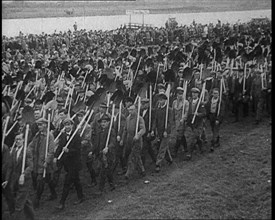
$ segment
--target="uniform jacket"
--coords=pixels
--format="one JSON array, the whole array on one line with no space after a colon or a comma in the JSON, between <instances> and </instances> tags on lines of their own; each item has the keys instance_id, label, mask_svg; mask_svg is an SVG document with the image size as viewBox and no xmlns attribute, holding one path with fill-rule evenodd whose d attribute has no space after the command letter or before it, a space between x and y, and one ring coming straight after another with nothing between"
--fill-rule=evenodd
<instances>
[{"instance_id":1,"label":"uniform jacket","mask_svg":"<svg viewBox=\"0 0 275 220\"><path fill-rule=\"evenodd\" d=\"M81 168L81 139L79 134L77 132L68 146L69 152L64 152L64 153L60 159L61 162L64 166L64 168L66 172L74 170L80 170ZM68 138L66 132L64 132L60 135L59 140L59 144L57 148L55 153L55 157L58 158L63 149L63 147L65 147L69 139L70 139L74 132L74 130L72 130Z\"/></svg>"},{"instance_id":2,"label":"uniform jacket","mask_svg":"<svg viewBox=\"0 0 275 220\"><path fill-rule=\"evenodd\" d=\"M143 119L145 124L145 127L146 131L144 136L146 136L151 129L152 131L152 127L154 115L154 109L152 109L151 120L151 128L149 131L149 107L148 109L144 109L140 111L140 115Z\"/></svg>"},{"instance_id":3,"label":"uniform jacket","mask_svg":"<svg viewBox=\"0 0 275 220\"><path fill-rule=\"evenodd\" d=\"M125 127L124 128L122 138L122 139L128 148L129 147L133 145L133 139L135 135L136 129L137 117L136 113L135 115L129 115L126 119ZM139 141L140 145L142 142L142 137L145 133L146 131L144 119L140 116L139 117L138 134L140 138Z\"/></svg>"},{"instance_id":4,"label":"uniform jacket","mask_svg":"<svg viewBox=\"0 0 275 220\"><path fill-rule=\"evenodd\" d=\"M208 90L208 91L212 92L213 88L218 88L220 85L220 80L218 78L214 78L211 80L207 80L206 83L206 90Z\"/></svg>"},{"instance_id":5,"label":"uniform jacket","mask_svg":"<svg viewBox=\"0 0 275 220\"><path fill-rule=\"evenodd\" d=\"M120 129L118 132L118 127L119 115L115 116L114 119L113 124L113 128L115 132L115 135L118 136L122 137L124 127L125 127L126 118L124 114L121 111L121 118L120 125Z\"/></svg>"},{"instance_id":6,"label":"uniform jacket","mask_svg":"<svg viewBox=\"0 0 275 220\"><path fill-rule=\"evenodd\" d=\"M109 126L105 129L100 128L96 134L95 135L93 142L92 148L91 151L94 152L92 153L98 157L102 155L102 150L106 147L106 143L109 129ZM111 131L108 143L108 150L107 157L114 155L115 146L116 138L114 129L111 129Z\"/></svg>"},{"instance_id":7,"label":"uniform jacket","mask_svg":"<svg viewBox=\"0 0 275 220\"><path fill-rule=\"evenodd\" d=\"M207 118L209 118L211 120L219 120L217 121L222 122L224 114L225 108L224 110L225 106L223 100L221 100L221 103L219 115L217 115L218 111L218 105L219 107L220 98L217 102L216 109L214 114L211 113L211 107L212 99L212 95L209 100L206 104L205 106Z\"/></svg>"},{"instance_id":8,"label":"uniform jacket","mask_svg":"<svg viewBox=\"0 0 275 220\"><path fill-rule=\"evenodd\" d=\"M45 133L37 132L33 139L29 145L28 148L32 151L33 159L33 171L36 173L43 173L44 169L43 165L44 163L46 161L48 165L47 169L50 173L53 164L52 164L54 155L54 151L55 147L54 138L53 134L50 131L49 136L49 143L47 156L45 161L46 140L47 136L45 131Z\"/></svg>"},{"instance_id":9,"label":"uniform jacket","mask_svg":"<svg viewBox=\"0 0 275 220\"><path fill-rule=\"evenodd\" d=\"M165 130L165 124L166 112L167 106L165 105L166 106L156 108L155 111L154 118L152 126L152 131L156 131L157 135L158 134L161 138ZM168 112L168 119L167 128L166 132L169 134L171 133L174 126L174 116L172 108L169 107Z\"/></svg>"},{"instance_id":10,"label":"uniform jacket","mask_svg":"<svg viewBox=\"0 0 275 220\"><path fill-rule=\"evenodd\" d=\"M81 137L82 142L83 140L88 141L89 145L91 141L91 131L92 133L91 129L91 125L87 124L87 125ZM78 131L79 136L81 134L85 124L85 122L84 122Z\"/></svg>"},{"instance_id":11,"label":"uniform jacket","mask_svg":"<svg viewBox=\"0 0 275 220\"><path fill-rule=\"evenodd\" d=\"M100 123L97 121L100 119L103 114L104 113L99 112L97 113L93 116L93 120L92 120L91 124L92 134L94 131L95 133L97 129L100 128ZM93 137L93 134L92 135Z\"/></svg>"},{"instance_id":12,"label":"uniform jacket","mask_svg":"<svg viewBox=\"0 0 275 220\"><path fill-rule=\"evenodd\" d=\"M24 147L23 147L17 159L17 148L14 148L14 149L11 154L12 173L11 174L11 183L12 189L13 189L17 188L18 182L22 171L22 167L23 157ZM31 173L33 170L33 157L32 150L28 147L26 151L25 172L24 170L25 179L25 183L29 182L31 179Z\"/></svg>"},{"instance_id":13,"label":"uniform jacket","mask_svg":"<svg viewBox=\"0 0 275 220\"><path fill-rule=\"evenodd\" d=\"M262 90L262 83L260 75L259 77L255 77L252 82L251 89L251 96L255 97L259 97L257 98L261 97L262 93L263 93Z\"/></svg>"},{"instance_id":14,"label":"uniform jacket","mask_svg":"<svg viewBox=\"0 0 275 220\"><path fill-rule=\"evenodd\" d=\"M174 100L172 104L172 108L175 119L175 123L177 124L182 118L183 103L183 99L181 100L175 99L177 100ZM188 100L185 100L185 104L184 117L185 121L187 118L187 116L189 108L189 104Z\"/></svg>"},{"instance_id":15,"label":"uniform jacket","mask_svg":"<svg viewBox=\"0 0 275 220\"><path fill-rule=\"evenodd\" d=\"M203 124L203 119L206 115L206 113L204 105L201 102L198 110L198 114L195 118L194 122L192 125L192 120L196 109L199 102L199 97L197 102L194 106L192 103L193 101L192 97L189 102L189 109L187 119L187 124L192 127L197 127Z\"/></svg>"},{"instance_id":16,"label":"uniform jacket","mask_svg":"<svg viewBox=\"0 0 275 220\"><path fill-rule=\"evenodd\" d=\"M243 89L243 79L241 80L238 79L240 78L235 78L232 86L233 86L233 97L238 100L239 98L239 101L242 97Z\"/></svg>"},{"instance_id":17,"label":"uniform jacket","mask_svg":"<svg viewBox=\"0 0 275 220\"><path fill-rule=\"evenodd\" d=\"M12 166L11 159L10 150L9 148L5 143L2 149L2 182L6 181L10 181L11 174L12 170Z\"/></svg>"}]
</instances>

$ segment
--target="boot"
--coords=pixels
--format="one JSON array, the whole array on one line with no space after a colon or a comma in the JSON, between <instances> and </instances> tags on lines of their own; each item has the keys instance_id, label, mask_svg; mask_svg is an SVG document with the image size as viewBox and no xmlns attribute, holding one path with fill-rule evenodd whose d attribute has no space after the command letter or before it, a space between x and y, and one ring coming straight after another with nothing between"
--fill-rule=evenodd
<instances>
[{"instance_id":1,"label":"boot","mask_svg":"<svg viewBox=\"0 0 275 220\"><path fill-rule=\"evenodd\" d=\"M202 140L201 139L197 141L198 146L199 150L199 151L202 155L203 152L202 147Z\"/></svg>"},{"instance_id":2,"label":"boot","mask_svg":"<svg viewBox=\"0 0 275 220\"><path fill-rule=\"evenodd\" d=\"M214 150L214 140L211 140L210 152L213 152Z\"/></svg>"},{"instance_id":3,"label":"boot","mask_svg":"<svg viewBox=\"0 0 275 220\"><path fill-rule=\"evenodd\" d=\"M184 153L187 152L187 143L186 138L184 135L182 139L183 143L183 147Z\"/></svg>"},{"instance_id":4,"label":"boot","mask_svg":"<svg viewBox=\"0 0 275 220\"><path fill-rule=\"evenodd\" d=\"M157 165L155 169L155 172L160 172L160 166Z\"/></svg>"},{"instance_id":5,"label":"boot","mask_svg":"<svg viewBox=\"0 0 275 220\"><path fill-rule=\"evenodd\" d=\"M92 187L98 186L97 185L97 181L94 179L92 179L91 182L92 183L87 186Z\"/></svg>"},{"instance_id":6,"label":"boot","mask_svg":"<svg viewBox=\"0 0 275 220\"><path fill-rule=\"evenodd\" d=\"M219 136L218 136L215 143L215 147L219 147L220 145L219 140Z\"/></svg>"},{"instance_id":7,"label":"boot","mask_svg":"<svg viewBox=\"0 0 275 220\"><path fill-rule=\"evenodd\" d=\"M174 149L173 154L171 151L171 154L172 158L176 158L177 157L177 153L180 146L180 141L181 140L177 139Z\"/></svg>"},{"instance_id":8,"label":"boot","mask_svg":"<svg viewBox=\"0 0 275 220\"><path fill-rule=\"evenodd\" d=\"M33 202L34 209L39 209L40 203L40 202L39 198L36 197Z\"/></svg>"},{"instance_id":9,"label":"boot","mask_svg":"<svg viewBox=\"0 0 275 220\"><path fill-rule=\"evenodd\" d=\"M204 130L203 133L201 135L201 140L204 142L202 143L207 143L205 132Z\"/></svg>"}]
</instances>

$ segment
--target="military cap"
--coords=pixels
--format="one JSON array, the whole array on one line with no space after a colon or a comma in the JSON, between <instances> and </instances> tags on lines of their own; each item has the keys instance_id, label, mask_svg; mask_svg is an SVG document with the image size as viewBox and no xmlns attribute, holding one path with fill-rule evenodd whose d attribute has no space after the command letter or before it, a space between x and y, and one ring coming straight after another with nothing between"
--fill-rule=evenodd
<instances>
[{"instance_id":1,"label":"military cap","mask_svg":"<svg viewBox=\"0 0 275 220\"><path fill-rule=\"evenodd\" d=\"M129 102L134 103L134 100L130 97L126 97L125 100L125 102Z\"/></svg>"},{"instance_id":2,"label":"military cap","mask_svg":"<svg viewBox=\"0 0 275 220\"><path fill-rule=\"evenodd\" d=\"M25 104L31 104L32 103L32 99L28 98L27 98L24 100Z\"/></svg>"},{"instance_id":3,"label":"military cap","mask_svg":"<svg viewBox=\"0 0 275 220\"><path fill-rule=\"evenodd\" d=\"M166 89L164 84L159 83L157 86L158 89L164 89L165 90Z\"/></svg>"},{"instance_id":4,"label":"military cap","mask_svg":"<svg viewBox=\"0 0 275 220\"><path fill-rule=\"evenodd\" d=\"M177 87L176 90L179 94L180 93L182 92L183 94L184 90L182 87Z\"/></svg>"},{"instance_id":5,"label":"military cap","mask_svg":"<svg viewBox=\"0 0 275 220\"><path fill-rule=\"evenodd\" d=\"M149 99L147 98L143 98L142 97L141 102L149 102Z\"/></svg>"},{"instance_id":6,"label":"military cap","mask_svg":"<svg viewBox=\"0 0 275 220\"><path fill-rule=\"evenodd\" d=\"M102 115L102 117L97 121L100 122L104 120L107 121L110 121L110 116L107 114L106 114Z\"/></svg>"},{"instance_id":7,"label":"military cap","mask_svg":"<svg viewBox=\"0 0 275 220\"><path fill-rule=\"evenodd\" d=\"M70 124L74 124L74 121L70 118L66 118L65 120L64 118L63 124L65 125L69 123Z\"/></svg>"},{"instance_id":8,"label":"military cap","mask_svg":"<svg viewBox=\"0 0 275 220\"><path fill-rule=\"evenodd\" d=\"M162 99L166 100L167 98L166 94L164 93L159 93L158 96L159 99Z\"/></svg>"},{"instance_id":9,"label":"military cap","mask_svg":"<svg viewBox=\"0 0 275 220\"><path fill-rule=\"evenodd\" d=\"M132 106L131 104L128 108L128 110L132 110L136 109L136 107L134 103Z\"/></svg>"},{"instance_id":10,"label":"military cap","mask_svg":"<svg viewBox=\"0 0 275 220\"><path fill-rule=\"evenodd\" d=\"M192 94L193 93L200 93L200 90L198 88L194 87L191 89Z\"/></svg>"},{"instance_id":11,"label":"military cap","mask_svg":"<svg viewBox=\"0 0 275 220\"><path fill-rule=\"evenodd\" d=\"M77 116L84 116L85 115L85 111L83 110L79 110L81 111L77 112Z\"/></svg>"}]
</instances>

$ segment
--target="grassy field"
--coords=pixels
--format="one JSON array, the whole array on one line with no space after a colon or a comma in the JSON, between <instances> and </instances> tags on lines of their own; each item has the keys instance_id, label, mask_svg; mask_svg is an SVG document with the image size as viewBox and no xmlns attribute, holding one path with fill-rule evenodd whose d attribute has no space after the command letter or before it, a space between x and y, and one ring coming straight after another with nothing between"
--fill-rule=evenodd
<instances>
[{"instance_id":1,"label":"grassy field","mask_svg":"<svg viewBox=\"0 0 275 220\"><path fill-rule=\"evenodd\" d=\"M139 9L150 10L150 14L163 13L173 13L206 12L229 11L258 10L267 9L271 9L271 0L191 0L173 0L169 1L161 0L137 0L135 1L124 1L110 2L100 1L102 2L84 1L75 2L69 1L58 1L54 2L50 1L14 1L2 2L2 19L26 18L49 17L91 16L108 15L125 15L126 10ZM71 15L67 15L66 11L73 12Z\"/></svg>"},{"instance_id":2,"label":"grassy field","mask_svg":"<svg viewBox=\"0 0 275 220\"><path fill-rule=\"evenodd\" d=\"M76 206L72 204L76 199L76 192L71 191L64 212L58 212L53 209L57 202L48 202L42 201L41 208L37 213L38 220L79 220L102 219L271 219L271 132L270 119L265 119L263 123L257 126L253 124L253 117L249 117L238 123L225 122L221 131L221 147L216 149L213 153L209 152L209 142L205 146L206 153L202 154L196 154L190 162L183 161L182 151L171 166L164 164L163 168L160 173L154 173L154 167L149 158L147 160L147 176L142 178L137 175L127 184L123 181L121 176L115 176L116 190L111 192L107 184L105 194L101 197L95 197L96 188L88 188L87 183L88 175L83 175L82 179L84 191L87 200L83 204ZM144 180L149 180L150 184L144 184ZM61 192L61 180L58 192ZM208 133L208 140L211 138ZM113 200L109 204L108 200ZM47 193L44 193L45 198Z\"/></svg>"}]
</instances>

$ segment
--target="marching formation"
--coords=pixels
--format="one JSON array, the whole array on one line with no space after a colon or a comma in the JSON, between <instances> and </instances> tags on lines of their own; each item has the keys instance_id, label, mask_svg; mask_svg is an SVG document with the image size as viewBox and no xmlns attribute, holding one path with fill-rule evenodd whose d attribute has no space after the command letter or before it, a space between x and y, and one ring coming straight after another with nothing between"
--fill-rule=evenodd
<instances>
[{"instance_id":1,"label":"marching formation","mask_svg":"<svg viewBox=\"0 0 275 220\"><path fill-rule=\"evenodd\" d=\"M265 113L271 115L271 47L272 41L271 20L232 25L219 23L204 25L194 23L187 27L143 28L137 30L122 28L110 32L78 30L74 25L74 32L34 35L20 35L14 38L3 37L2 42L2 205L2 217L6 212L13 219L22 219L24 214L27 219L35 219L34 209L39 209L46 182L50 190L49 201L59 199L55 209L63 210L72 187L75 187L78 199L75 204L85 201L85 195L80 176L81 169L89 171L91 187L97 187L97 196L102 195L106 189L106 180L111 190L115 190L115 174L123 175L126 183L132 180L136 170L141 177L146 175L149 157L155 165L155 172L160 172L163 166L172 164L179 151L183 151L184 159L191 162L195 153L213 152L220 144L220 131L222 122L232 114L236 123L249 115L255 115L255 125L261 123ZM63 179L63 189L60 193L55 190ZM207 138L206 129L210 129L212 135ZM60 179L61 173L65 171L65 177Z\"/></svg>"}]
</instances>

